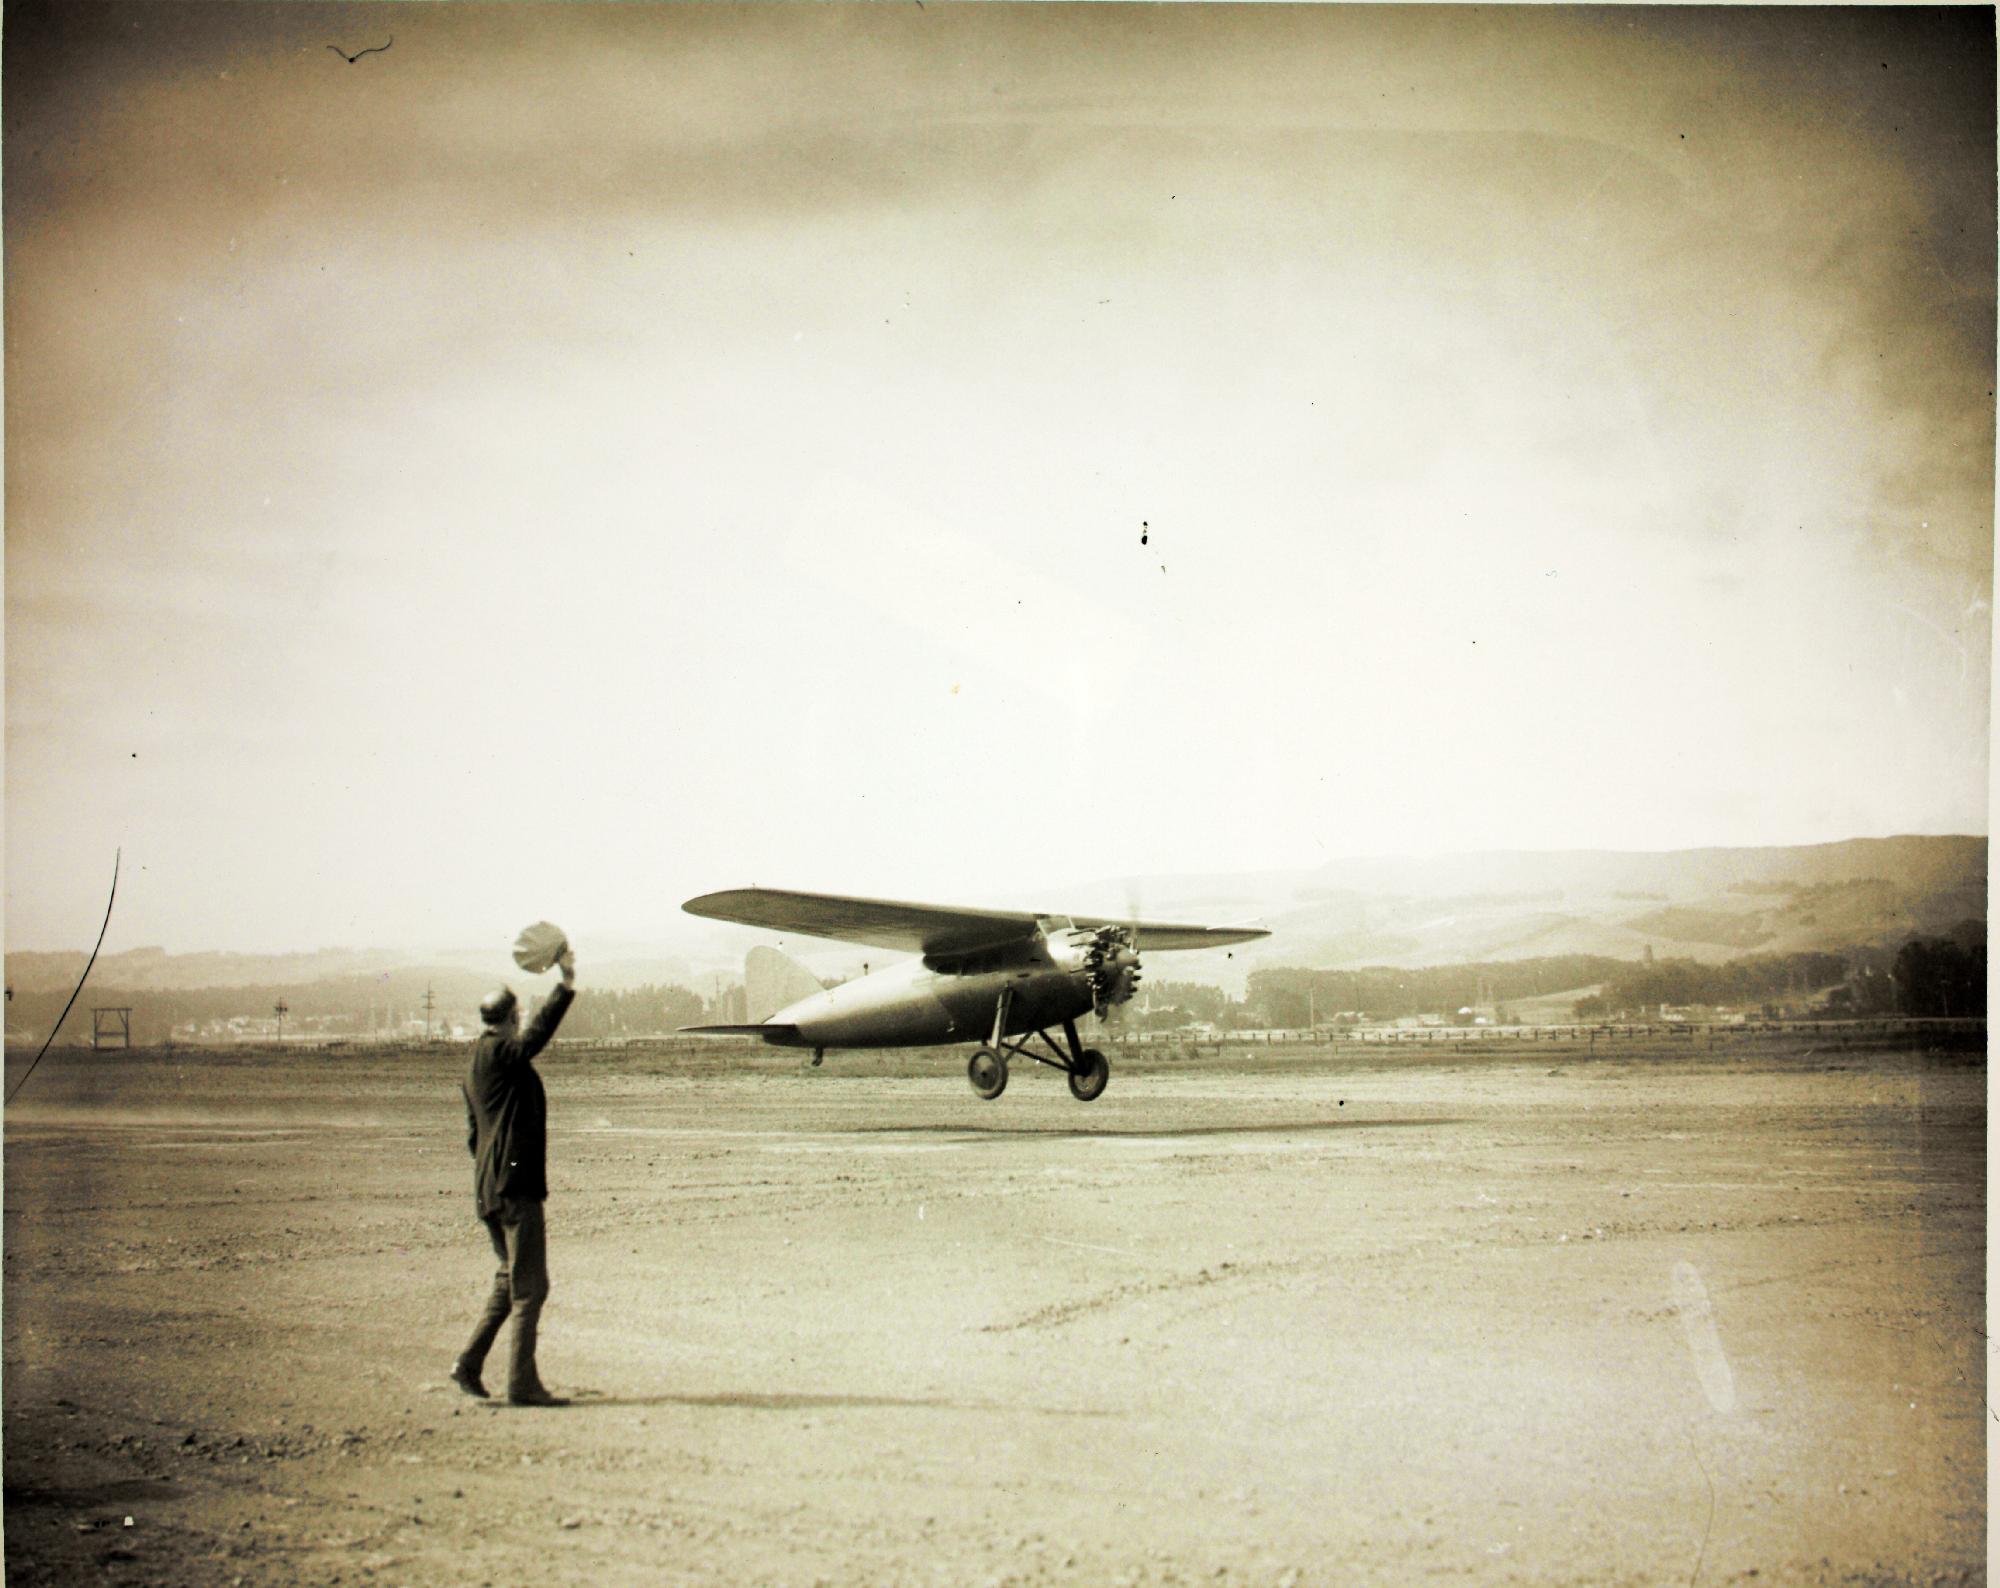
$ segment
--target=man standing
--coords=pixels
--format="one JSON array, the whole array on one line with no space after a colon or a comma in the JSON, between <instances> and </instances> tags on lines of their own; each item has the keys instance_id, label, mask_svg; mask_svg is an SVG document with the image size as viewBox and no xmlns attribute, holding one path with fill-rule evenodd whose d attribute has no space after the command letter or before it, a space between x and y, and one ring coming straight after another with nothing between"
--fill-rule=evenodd
<instances>
[{"instance_id":1,"label":"man standing","mask_svg":"<svg viewBox=\"0 0 2000 1588\"><path fill-rule=\"evenodd\" d=\"M492 1291L472 1339L452 1368L451 1379L471 1396L488 1398L480 1370L508 1315L513 1319L507 1388L508 1402L520 1406L559 1406L567 1403L543 1386L534 1363L538 1319L549 1288L545 1252L544 1203L546 1196L546 1099L533 1060L554 1034L575 995L574 953L565 947L558 961L562 979L522 1033L518 1001L511 989L505 987L483 999L480 1009L485 1028L477 1040L463 1089L467 1106L468 1148L475 1160L476 1206L500 1263Z\"/></svg>"}]
</instances>

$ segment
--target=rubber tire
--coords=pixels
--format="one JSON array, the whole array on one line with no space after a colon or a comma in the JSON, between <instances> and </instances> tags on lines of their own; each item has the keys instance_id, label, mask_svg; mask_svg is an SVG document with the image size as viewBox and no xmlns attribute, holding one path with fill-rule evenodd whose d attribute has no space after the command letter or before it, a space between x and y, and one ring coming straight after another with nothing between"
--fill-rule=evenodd
<instances>
[{"instance_id":1,"label":"rubber tire","mask_svg":"<svg viewBox=\"0 0 2000 1588\"><path fill-rule=\"evenodd\" d=\"M1008 1079L1008 1069L1005 1056L993 1049L982 1046L976 1050L969 1060L967 1069L968 1079L975 1093L983 1099L989 1101L996 1099L1004 1092Z\"/></svg>"},{"instance_id":2,"label":"rubber tire","mask_svg":"<svg viewBox=\"0 0 2000 1588\"><path fill-rule=\"evenodd\" d=\"M1083 1053L1084 1069L1072 1070L1068 1075L1069 1088L1076 1099L1083 1102L1093 1101L1102 1094L1108 1084L1109 1074L1108 1063L1101 1051L1087 1048Z\"/></svg>"}]
</instances>

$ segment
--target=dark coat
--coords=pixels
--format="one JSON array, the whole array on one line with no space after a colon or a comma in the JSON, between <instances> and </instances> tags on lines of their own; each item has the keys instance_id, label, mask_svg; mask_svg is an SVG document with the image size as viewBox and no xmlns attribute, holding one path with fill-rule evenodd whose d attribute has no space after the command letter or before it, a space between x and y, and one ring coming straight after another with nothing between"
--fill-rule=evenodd
<instances>
[{"instance_id":1,"label":"dark coat","mask_svg":"<svg viewBox=\"0 0 2000 1588\"><path fill-rule=\"evenodd\" d=\"M463 1090L467 1106L468 1148L475 1161L475 1188L478 1213L483 1219L501 1210L502 1199L539 1202L546 1199L546 1102L544 1089L532 1061L553 1036L574 996L572 988L557 986L518 1037L504 1038L490 1027L477 1039Z\"/></svg>"}]
</instances>

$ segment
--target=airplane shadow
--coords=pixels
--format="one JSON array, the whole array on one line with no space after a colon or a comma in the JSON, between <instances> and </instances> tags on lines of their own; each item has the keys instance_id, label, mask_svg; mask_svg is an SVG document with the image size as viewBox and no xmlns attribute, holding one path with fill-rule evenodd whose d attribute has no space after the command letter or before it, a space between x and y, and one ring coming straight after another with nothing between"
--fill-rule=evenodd
<instances>
[{"instance_id":1,"label":"airplane shadow","mask_svg":"<svg viewBox=\"0 0 2000 1588\"><path fill-rule=\"evenodd\" d=\"M1390 1119L1344 1118L1266 1123L1176 1127L1112 1127L1106 1128L1013 1126L966 1124L871 1125L853 1127L838 1134L900 1136L981 1136L1062 1139L1125 1138L1149 1140L1271 1135L1300 1135L1362 1130L1447 1126L1464 1122L1448 1115Z\"/></svg>"},{"instance_id":2,"label":"airplane shadow","mask_svg":"<svg viewBox=\"0 0 2000 1588\"><path fill-rule=\"evenodd\" d=\"M4 1503L10 1511L18 1506L51 1505L67 1509L86 1509L118 1502L172 1498L180 1493L169 1480L146 1478L113 1479L97 1485L64 1487L8 1484L5 1488Z\"/></svg>"}]
</instances>

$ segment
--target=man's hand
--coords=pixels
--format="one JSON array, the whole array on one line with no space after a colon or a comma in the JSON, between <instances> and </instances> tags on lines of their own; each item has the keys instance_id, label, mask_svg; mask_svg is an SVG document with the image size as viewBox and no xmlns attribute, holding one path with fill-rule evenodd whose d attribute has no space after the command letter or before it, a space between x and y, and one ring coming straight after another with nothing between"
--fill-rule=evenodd
<instances>
[{"instance_id":1,"label":"man's hand","mask_svg":"<svg viewBox=\"0 0 2000 1588\"><path fill-rule=\"evenodd\" d=\"M561 972L562 982L565 987L573 987L575 983L575 958L573 950L567 948L557 962Z\"/></svg>"}]
</instances>

